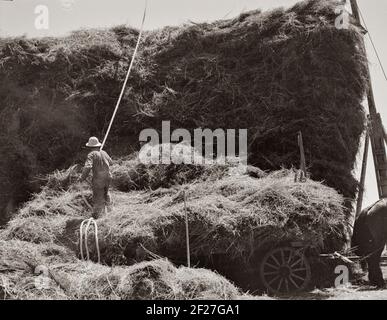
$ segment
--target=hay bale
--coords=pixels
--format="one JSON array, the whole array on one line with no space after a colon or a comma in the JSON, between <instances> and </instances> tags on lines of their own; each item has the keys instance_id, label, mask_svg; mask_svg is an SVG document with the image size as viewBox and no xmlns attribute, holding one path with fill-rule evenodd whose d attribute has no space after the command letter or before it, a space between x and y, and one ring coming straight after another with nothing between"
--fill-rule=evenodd
<instances>
[{"instance_id":1,"label":"hay bale","mask_svg":"<svg viewBox=\"0 0 387 320\"><path fill-rule=\"evenodd\" d=\"M38 245L15 240L13 241L0 241L0 269L1 273L0 282L0 295L2 299L117 299L159 299L233 299L246 297L234 285L221 276L208 270L200 269L176 268L166 260L157 260L136 264L130 267L109 267L88 262L80 262L67 250L62 247L50 244ZM45 271L43 275L38 272ZM191 286L196 290L190 290Z\"/></svg>"},{"instance_id":2,"label":"hay bale","mask_svg":"<svg viewBox=\"0 0 387 320\"><path fill-rule=\"evenodd\" d=\"M247 176L230 176L214 181L197 183L185 187L186 189L191 241L191 254L198 257L219 253L223 253L231 257L249 259L257 249L267 244L275 244L297 240L303 240L320 248L324 247L325 239L332 238L333 248L327 249L340 249L344 241L343 234L346 219L343 204L343 197L333 190L319 183L310 180L305 183L294 183L294 172L285 170L271 174L264 178L256 180ZM152 252L170 257L179 261L184 261L185 253L185 227L183 198L181 193L177 192L143 193L141 202L129 208L118 203L112 213L99 221L103 232L105 227L110 236L104 244L107 252L113 252L117 246L127 248L124 252L129 261L139 259L142 251L140 245L144 246Z\"/></svg>"},{"instance_id":3,"label":"hay bale","mask_svg":"<svg viewBox=\"0 0 387 320\"><path fill-rule=\"evenodd\" d=\"M352 172L365 120L362 102L367 88L366 57L360 45L363 36L360 29L351 22L349 29L337 30L334 25L335 15L334 10L340 1L308 0L289 8L263 13L257 11L246 13L234 19L209 23L182 26L146 32L128 85L131 89L125 95L110 138L110 146L119 144L118 155L138 148L136 137L142 128L159 128L163 119L171 120L172 128L245 128L249 130L250 162L260 168L273 170L298 164L297 132L302 129L309 168L314 179L321 180L340 191L345 197L354 198L357 188ZM120 89L138 34L137 30L121 26L108 30L84 30L63 38L44 38L40 39L10 38L0 40L0 78L7 80L0 83L1 113L17 117L22 126L13 121L4 122L5 131L1 137L5 142L16 136L12 144L20 146L7 153L7 144L0 144L2 153L17 161L2 161L0 165L6 177L19 185L11 189L11 183L1 186L1 194L8 190L13 196L25 191L16 203L26 200L31 189L29 182L32 176L66 166L79 158L79 151L87 134L101 135ZM15 166L26 174L14 177Z\"/></svg>"},{"instance_id":4,"label":"hay bale","mask_svg":"<svg viewBox=\"0 0 387 320\"><path fill-rule=\"evenodd\" d=\"M185 145L179 145L182 153L174 157L179 164L172 163L170 164L159 164L162 154L162 150L152 157L149 157L149 163L142 163L137 152L128 157L117 160L111 168L112 176L112 183L115 188L121 191L126 192L132 190L167 188L174 186L197 181L218 179L226 174L232 164L228 160L221 164L209 161L205 163L203 157L197 154L197 152L193 147ZM155 147L157 149L169 149L175 146L174 144L162 144ZM184 154L192 154L192 157L185 159ZM251 174L259 174L257 171Z\"/></svg>"},{"instance_id":5,"label":"hay bale","mask_svg":"<svg viewBox=\"0 0 387 320\"><path fill-rule=\"evenodd\" d=\"M192 277L196 279L194 285L200 287L200 292L195 293L195 297L218 295L224 283L215 280L214 284L204 276L203 284L194 277L202 277L188 270L186 274L179 272L182 277L187 277L185 286L179 283L164 264L148 269L136 269L139 261L151 260L157 257L167 257L176 264L184 264L186 259L184 198L182 191L186 193L189 222L191 257L195 264L218 271L241 285L231 270L237 268L242 273L250 269L259 253L272 247L295 241L303 240L320 249L329 251L341 249L344 242L343 232L346 222L343 197L333 189L314 181L294 182L294 171L282 170L268 174L259 179L250 177L248 173L240 174L232 165L216 179L198 178L191 183L153 190L148 189L128 192L112 191L114 206L112 212L98 220L99 244L102 262L109 265L133 266L130 278L121 279L119 269L106 276L105 269L99 268L94 278L88 276L88 266L83 266L76 277L85 277L86 284L72 289L71 298L134 298L149 297L149 290L154 294L152 298L180 297L182 291L189 295ZM68 190L56 191L45 188L31 200L0 234L0 239L10 240L17 239L41 245L62 245L72 251L74 256L79 256L79 228L82 221L92 214L88 211L74 211L80 200L78 195L85 190L70 186ZM94 230L89 230L88 239L91 259L96 261L97 255L94 239ZM140 282L138 291L121 290L120 286L131 287ZM220 256L227 256L229 270L225 270ZM145 277L145 273L154 274L157 279L156 284ZM171 289L182 286L178 295ZM64 282L73 287L71 278ZM117 287L110 288L111 283L117 283ZM159 284L156 291L149 289ZM69 201L64 207L63 200Z\"/></svg>"},{"instance_id":6,"label":"hay bale","mask_svg":"<svg viewBox=\"0 0 387 320\"><path fill-rule=\"evenodd\" d=\"M116 267L110 268L88 263L81 263L70 265L57 269L58 274L66 275L70 281L71 285L67 293L72 299L95 299L154 300L177 300L212 299L235 299L243 297L242 293L230 282L221 276L211 271L203 269L184 268L184 267L177 268L167 260L161 259L138 263L129 267Z\"/></svg>"},{"instance_id":7,"label":"hay bale","mask_svg":"<svg viewBox=\"0 0 387 320\"><path fill-rule=\"evenodd\" d=\"M259 248L286 242L303 240L321 249L329 242L329 246L325 250L340 250L344 242L344 231L346 224L346 211L343 205L344 199L337 192L321 183L310 180L304 183L294 181L294 171L283 170L269 174L259 180L245 175L236 174L232 171L217 180L198 180L191 184L183 185L179 188L161 189L154 191L136 191L128 193L113 191L112 195L115 204L112 212L98 220L101 253L103 261L109 264L131 264L149 258L148 250L161 256L165 256L177 262L185 261L185 218L182 190L186 192L190 228L191 250L193 257L209 256L221 253L233 258L248 261ZM8 228L0 233L0 239L21 239L36 242L64 242L76 251L79 234L79 226L82 220L88 216L87 212L65 216L48 208L50 215L42 216L18 217L11 221ZM89 234L89 243L92 257L96 258L93 230ZM56 205L54 196L49 203ZM63 195L58 193L58 200L62 199ZM77 202L77 197L72 196L73 201ZM73 208L71 201L67 206ZM29 206L34 207L33 200ZM37 201L42 201L37 195ZM67 194L72 191L63 191Z\"/></svg>"}]
</instances>

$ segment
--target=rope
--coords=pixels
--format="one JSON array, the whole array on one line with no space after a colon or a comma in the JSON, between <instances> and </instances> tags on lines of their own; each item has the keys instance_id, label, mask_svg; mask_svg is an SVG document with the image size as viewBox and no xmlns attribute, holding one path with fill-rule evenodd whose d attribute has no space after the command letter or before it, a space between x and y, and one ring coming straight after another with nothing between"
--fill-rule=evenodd
<instances>
[{"instance_id":1,"label":"rope","mask_svg":"<svg viewBox=\"0 0 387 320\"><path fill-rule=\"evenodd\" d=\"M358 9L360 16L365 28L367 29L369 38L372 45L373 49L374 50L380 66L384 76L384 77L387 82L387 74L385 70L379 54L370 31L368 28L364 18L361 10L359 6L358 5Z\"/></svg>"},{"instance_id":2,"label":"rope","mask_svg":"<svg viewBox=\"0 0 387 320\"><path fill-rule=\"evenodd\" d=\"M145 5L142 21L138 39L136 45L127 74L124 82L116 105L111 119L106 133L103 140L100 150L103 150L106 141L109 134L116 115L123 96L129 77L131 70L133 66L136 54L138 50L142 35L143 31L143 28L146 16L147 8L147 0L146 0Z\"/></svg>"},{"instance_id":3,"label":"rope","mask_svg":"<svg viewBox=\"0 0 387 320\"><path fill-rule=\"evenodd\" d=\"M88 234L91 223L94 227L94 231L96 247L98 262L99 264L100 262L100 251L98 237L98 226L96 221L92 218L84 220L83 220L80 226L80 250L81 260L85 260L83 249L84 244L87 258L86 260L90 260L90 254L88 244ZM85 227L85 231L83 234L84 225Z\"/></svg>"}]
</instances>

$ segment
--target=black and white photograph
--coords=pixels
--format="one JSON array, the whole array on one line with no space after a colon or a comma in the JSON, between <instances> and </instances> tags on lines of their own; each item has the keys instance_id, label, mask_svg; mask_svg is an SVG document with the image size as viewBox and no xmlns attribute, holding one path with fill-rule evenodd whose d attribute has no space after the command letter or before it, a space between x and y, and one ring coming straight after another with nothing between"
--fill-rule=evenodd
<instances>
[{"instance_id":1,"label":"black and white photograph","mask_svg":"<svg viewBox=\"0 0 387 320\"><path fill-rule=\"evenodd\" d=\"M292 300L383 300L387 300L387 123L387 0L0 0L0 301L54 300L87 301L123 300L134 305L143 319L183 319L220 316L231 319L248 319L248 307Z\"/></svg>"}]
</instances>

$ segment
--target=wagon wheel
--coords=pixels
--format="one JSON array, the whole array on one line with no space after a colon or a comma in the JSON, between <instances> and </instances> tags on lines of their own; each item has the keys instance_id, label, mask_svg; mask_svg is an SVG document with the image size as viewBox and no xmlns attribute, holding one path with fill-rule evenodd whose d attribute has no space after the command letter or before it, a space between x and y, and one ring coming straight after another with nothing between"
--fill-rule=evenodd
<instances>
[{"instance_id":1,"label":"wagon wheel","mask_svg":"<svg viewBox=\"0 0 387 320\"><path fill-rule=\"evenodd\" d=\"M310 265L302 250L296 249L289 247L281 247L269 251L263 258L260 269L260 275L263 283L267 290L272 293L277 294L293 293L303 291L308 285L311 278L311 272Z\"/></svg>"}]
</instances>

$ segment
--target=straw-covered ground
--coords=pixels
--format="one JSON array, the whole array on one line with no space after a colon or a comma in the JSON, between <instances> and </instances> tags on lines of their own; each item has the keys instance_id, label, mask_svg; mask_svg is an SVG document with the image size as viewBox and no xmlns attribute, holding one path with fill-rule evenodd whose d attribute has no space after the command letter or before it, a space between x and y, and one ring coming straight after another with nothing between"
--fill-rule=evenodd
<instances>
[{"instance_id":1,"label":"straw-covered ground","mask_svg":"<svg viewBox=\"0 0 387 320\"><path fill-rule=\"evenodd\" d=\"M202 24L191 24L146 32L107 146L113 155L122 155L138 149L137 138L141 129L149 127L160 129L161 120L170 120L172 128L248 129L249 161L261 169L277 170L283 167L289 168L298 163L297 132L301 130L304 136L307 163L314 180L323 180L346 197L353 198L358 187L352 173L361 134L364 128L364 114L361 104L366 88L366 57L360 45L362 36L360 28L351 23L348 29L335 29L335 9L340 1L308 0L300 3L291 8L264 12L257 11L245 13L234 19ZM79 151L88 135L102 136L105 131L125 75L138 35L138 30L122 26L106 30L81 30L62 38L27 39L23 37L0 39L0 108L1 118L0 152L8 156L0 158L0 190L3 222L16 206L27 199L30 193L37 190L32 178L39 174L46 174L58 168L64 168L82 158Z\"/></svg>"},{"instance_id":2,"label":"straw-covered ground","mask_svg":"<svg viewBox=\"0 0 387 320\"><path fill-rule=\"evenodd\" d=\"M118 266L110 267L103 265L79 261L72 252L60 246L49 244L36 245L24 241L13 240L9 241L0 241L0 299L128 299L245 299L254 297L243 294L230 282L216 273L209 270L196 268L176 267L166 260L162 259L139 263L128 267L124 266Z\"/></svg>"},{"instance_id":3,"label":"straw-covered ground","mask_svg":"<svg viewBox=\"0 0 387 320\"><path fill-rule=\"evenodd\" d=\"M0 268L7 285L3 290L8 297L77 298L174 298L178 299L199 298L239 298L242 292L227 280L212 271L196 268L205 267L216 271L245 289L256 289L253 284L237 276L259 277L253 267L263 251L280 244L303 240L322 250L339 250L343 247L346 224L344 198L333 189L315 181L295 182L293 170L281 170L267 174L251 167L244 173L235 162L222 165L212 164L204 166L180 165L143 165L133 158L117 160L113 167L113 204L109 213L98 220L98 236L102 265L79 261L79 229L81 221L92 215L89 206L93 202L87 184L73 183L79 174L76 168L56 172L46 177L46 186L20 209L18 213L0 233L3 251L0 255ZM55 289L39 291L31 288L23 295L21 287L37 277L33 272L37 266L47 266ZM193 269L176 266L186 264L185 213L188 217L191 257ZM88 238L91 260L98 261L93 231L89 231ZM167 180L171 172L180 179L178 183ZM139 171L143 177L152 176L152 180L135 178ZM224 258L228 261L225 269Z\"/></svg>"}]
</instances>

